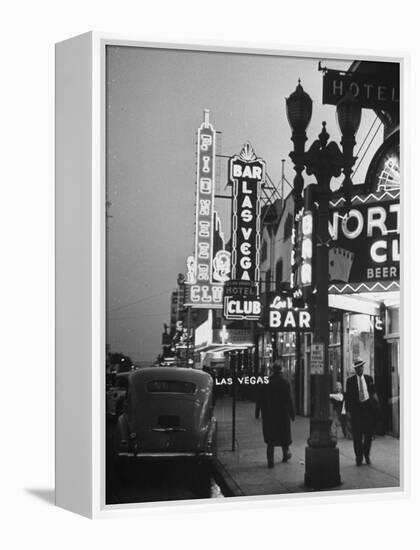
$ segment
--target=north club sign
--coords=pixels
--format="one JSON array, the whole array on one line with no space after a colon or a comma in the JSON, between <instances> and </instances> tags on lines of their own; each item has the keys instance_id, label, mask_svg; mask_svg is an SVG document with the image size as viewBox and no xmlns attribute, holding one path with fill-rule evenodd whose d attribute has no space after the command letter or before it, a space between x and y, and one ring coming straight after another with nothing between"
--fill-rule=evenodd
<instances>
[{"instance_id":1,"label":"north club sign","mask_svg":"<svg viewBox=\"0 0 420 550\"><path fill-rule=\"evenodd\" d=\"M311 311L306 308L299 308L293 307L293 301L291 296L287 296L270 293L267 296L267 302L265 310L265 328L270 331L274 332L278 331L285 332L309 332L313 330L313 320Z\"/></svg>"},{"instance_id":2,"label":"north club sign","mask_svg":"<svg viewBox=\"0 0 420 550\"><path fill-rule=\"evenodd\" d=\"M352 206L346 216L344 209L344 200L330 201L330 214L329 229L331 237L329 257L329 273L330 283L334 283L337 288L341 286L351 287L361 283L375 284L379 282L386 283L399 280L400 274L400 215L399 192L387 192L353 197Z\"/></svg>"},{"instance_id":3,"label":"north club sign","mask_svg":"<svg viewBox=\"0 0 420 550\"><path fill-rule=\"evenodd\" d=\"M261 159L257 158L250 144L246 143L240 154L229 159L229 180L233 187L232 202L232 233L231 280L243 282L253 282L258 285L260 274L260 207L261 186L265 179L265 162Z\"/></svg>"}]
</instances>

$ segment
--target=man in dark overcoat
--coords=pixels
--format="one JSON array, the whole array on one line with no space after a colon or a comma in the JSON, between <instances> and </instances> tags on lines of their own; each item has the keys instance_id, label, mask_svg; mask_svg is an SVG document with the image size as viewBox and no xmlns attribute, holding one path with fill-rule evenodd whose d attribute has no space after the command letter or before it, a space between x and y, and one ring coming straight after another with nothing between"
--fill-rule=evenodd
<instances>
[{"instance_id":1,"label":"man in dark overcoat","mask_svg":"<svg viewBox=\"0 0 420 550\"><path fill-rule=\"evenodd\" d=\"M356 360L353 365L355 374L347 379L345 399L346 408L350 416L353 434L353 443L357 466L361 465L364 457L367 464L371 464L370 455L371 445L376 419L377 400L375 387L372 377L363 373L365 362L361 360Z\"/></svg>"},{"instance_id":2,"label":"man in dark overcoat","mask_svg":"<svg viewBox=\"0 0 420 550\"><path fill-rule=\"evenodd\" d=\"M269 468L274 468L274 446L281 446L283 453L283 462L287 462L292 456L288 448L292 442L291 435L291 425L290 420L294 420L295 415L289 382L282 375L282 366L280 361L275 361L273 365L273 374L270 376L268 384L263 386L260 396L260 405L262 416L263 434L264 440L267 446L267 463Z\"/></svg>"}]
</instances>

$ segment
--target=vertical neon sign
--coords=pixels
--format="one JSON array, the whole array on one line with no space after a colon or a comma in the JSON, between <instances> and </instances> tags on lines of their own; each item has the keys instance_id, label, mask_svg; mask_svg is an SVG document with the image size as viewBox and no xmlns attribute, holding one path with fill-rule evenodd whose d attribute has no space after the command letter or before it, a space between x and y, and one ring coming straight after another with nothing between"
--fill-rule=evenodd
<instances>
[{"instance_id":1,"label":"vertical neon sign","mask_svg":"<svg viewBox=\"0 0 420 550\"><path fill-rule=\"evenodd\" d=\"M211 273L213 253L213 225L214 191L215 155L215 141L216 133L209 121L209 109L204 110L204 121L198 129L197 174L196 230L195 256L197 263L197 282L209 285L211 281Z\"/></svg>"},{"instance_id":2,"label":"vertical neon sign","mask_svg":"<svg viewBox=\"0 0 420 550\"><path fill-rule=\"evenodd\" d=\"M225 265L229 263L229 258L222 257L220 253L217 258L217 270L214 264L214 238L215 222L214 199L215 177L216 133L209 120L209 109L204 109L204 122L198 128L197 139L196 203L195 254L187 259L188 271L186 281L189 292L186 305L199 308L222 308L223 283L226 277L224 273L226 269Z\"/></svg>"},{"instance_id":3,"label":"vertical neon sign","mask_svg":"<svg viewBox=\"0 0 420 550\"><path fill-rule=\"evenodd\" d=\"M245 143L240 154L230 158L229 163L229 179L233 186L232 219L232 255L231 260L232 264L231 277L232 281L236 281L254 283L258 289L260 274L260 240L261 208L260 201L262 184L265 180L265 161L256 157L251 144Z\"/></svg>"},{"instance_id":4,"label":"vertical neon sign","mask_svg":"<svg viewBox=\"0 0 420 550\"><path fill-rule=\"evenodd\" d=\"M303 290L307 288L311 289L313 282L312 274L313 252L313 215L312 211L305 211L302 209L295 217L296 222L292 232L292 241L293 247L291 255L291 262L292 268L290 282L295 297L298 298L303 295Z\"/></svg>"}]
</instances>

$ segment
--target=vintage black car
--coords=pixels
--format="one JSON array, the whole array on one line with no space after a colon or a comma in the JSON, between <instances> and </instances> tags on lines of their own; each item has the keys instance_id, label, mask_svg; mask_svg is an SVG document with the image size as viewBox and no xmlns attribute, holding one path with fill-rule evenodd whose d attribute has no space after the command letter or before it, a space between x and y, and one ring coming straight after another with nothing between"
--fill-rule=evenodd
<instances>
[{"instance_id":1,"label":"vintage black car","mask_svg":"<svg viewBox=\"0 0 420 550\"><path fill-rule=\"evenodd\" d=\"M118 418L115 436L115 459L138 459L152 457L158 458L181 457L188 457L200 459L212 459L216 452L216 420L213 414L213 381L210 375L200 370L174 367L151 367L132 372L129 377L126 400L124 411Z\"/></svg>"}]
</instances>

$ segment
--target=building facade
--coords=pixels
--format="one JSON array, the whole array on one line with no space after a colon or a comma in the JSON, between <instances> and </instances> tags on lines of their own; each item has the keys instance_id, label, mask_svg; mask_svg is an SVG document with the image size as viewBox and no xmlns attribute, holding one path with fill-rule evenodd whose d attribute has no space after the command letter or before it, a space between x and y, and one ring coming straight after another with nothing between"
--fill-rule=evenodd
<instances>
[{"instance_id":1,"label":"building facade","mask_svg":"<svg viewBox=\"0 0 420 550\"><path fill-rule=\"evenodd\" d=\"M368 62L354 62L350 70L354 77L347 75L345 85L367 89L373 94L375 89L380 90L380 95L366 107L374 110L382 124L383 143L373 155L364 183L353 186L350 212L344 209L344 199L341 189L332 194L330 202L330 217L329 282L329 325L330 333L328 355L331 391L339 381L345 386L347 378L353 374L352 364L357 358L365 361L365 373L373 376L381 407L377 428L378 432L399 435L400 320L400 198L401 186L399 170L399 105L397 100L399 85L398 65ZM261 365L272 358L280 358L291 383L298 414L311 415L311 397L310 386L312 331L271 332L266 328L258 337L258 346ZM291 193L284 202L279 222L263 230L263 252L261 270L265 293L280 292L288 287L292 268L292 233L294 222L294 201ZM334 89L340 89L338 79ZM388 101L380 102L385 96Z\"/></svg>"}]
</instances>

